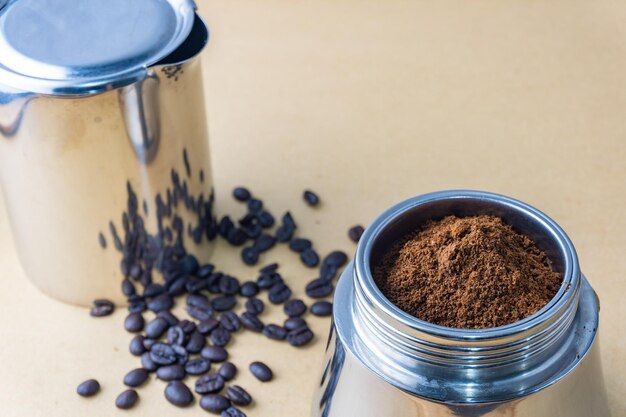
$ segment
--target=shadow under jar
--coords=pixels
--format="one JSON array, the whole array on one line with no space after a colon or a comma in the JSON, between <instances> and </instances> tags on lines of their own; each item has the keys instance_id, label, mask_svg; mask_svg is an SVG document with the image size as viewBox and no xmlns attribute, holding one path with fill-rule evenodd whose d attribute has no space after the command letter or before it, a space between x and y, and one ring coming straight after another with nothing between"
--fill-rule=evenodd
<instances>
[{"instance_id":1,"label":"shadow under jar","mask_svg":"<svg viewBox=\"0 0 626 417\"><path fill-rule=\"evenodd\" d=\"M599 304L596 295L579 269L576 251L564 231L553 221L535 208L516 200L496 194L474 191L442 191L415 197L390 208L374 221L360 240L354 261L341 277L335 294L333 322L321 384L314 398L312 417L341 417L351 415L362 417L605 417L609 415L597 341ZM557 294L545 307L523 320L499 327L483 329L459 329L440 326L423 321L401 310L385 298L374 282L371 269L390 246L429 221L452 215L463 217L484 214L500 217L517 231L530 237L547 255L556 271L562 274L563 282Z\"/></svg>"}]
</instances>

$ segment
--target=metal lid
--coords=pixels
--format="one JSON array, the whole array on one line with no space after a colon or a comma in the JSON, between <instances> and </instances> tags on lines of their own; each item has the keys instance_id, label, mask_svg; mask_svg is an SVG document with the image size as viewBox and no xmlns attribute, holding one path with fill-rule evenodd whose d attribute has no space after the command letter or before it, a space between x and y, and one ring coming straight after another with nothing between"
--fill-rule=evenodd
<instances>
[{"instance_id":1,"label":"metal lid","mask_svg":"<svg viewBox=\"0 0 626 417\"><path fill-rule=\"evenodd\" d=\"M189 34L194 23L195 4L192 0L0 0L0 83L26 91L45 94L87 94L105 91L135 82L145 77L147 67L159 61L177 48Z\"/></svg>"}]
</instances>

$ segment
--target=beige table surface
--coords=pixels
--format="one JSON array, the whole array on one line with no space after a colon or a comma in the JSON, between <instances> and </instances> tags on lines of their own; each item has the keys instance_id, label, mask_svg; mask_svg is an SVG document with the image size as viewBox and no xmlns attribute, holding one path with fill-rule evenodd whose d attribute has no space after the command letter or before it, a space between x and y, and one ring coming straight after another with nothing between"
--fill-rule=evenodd
<instances>
[{"instance_id":1,"label":"beige table surface","mask_svg":"<svg viewBox=\"0 0 626 417\"><path fill-rule=\"evenodd\" d=\"M626 5L620 1L447 1L329 1L228 0L199 2L213 33L204 61L214 169L220 209L224 213L236 209L228 191L236 184L247 184L277 212L292 207L304 234L313 237L322 251L338 248L354 251L344 233L355 222L367 223L382 210L408 196L435 190L462 187L495 191L517 197L545 211L564 227L577 247L583 269L602 300L601 348L613 417L626 417L626 301L626 30ZM57 417L122 415L112 406L125 372L138 364L126 351L130 336L121 329L123 312L102 320L90 319L85 309L60 304L39 293L27 280L18 263L4 207L0 201L0 417ZM310 319L318 337L313 345L301 351L251 334L240 334L233 346L233 360L240 365L261 358L275 369L276 382L264 385L253 380L245 369L237 380L259 400L247 415L273 417L306 416L322 358L328 320ZM178 410L165 403L162 383L153 381L140 391L141 403L128 416L203 415L201 409ZM274 251L297 295L312 276L284 251ZM243 279L254 277L254 270L239 266L235 253L220 246L214 260ZM92 400L79 399L74 392L77 382L92 376L102 381L103 393ZM299 193L307 186L317 190L325 202L313 212L302 204ZM268 322L283 315L275 310L264 317Z\"/></svg>"}]
</instances>

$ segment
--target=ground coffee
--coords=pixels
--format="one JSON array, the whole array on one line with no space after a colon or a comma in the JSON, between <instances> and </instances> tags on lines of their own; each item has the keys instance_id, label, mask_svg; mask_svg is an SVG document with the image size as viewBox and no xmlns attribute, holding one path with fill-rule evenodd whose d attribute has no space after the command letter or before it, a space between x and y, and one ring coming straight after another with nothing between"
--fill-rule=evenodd
<instances>
[{"instance_id":1,"label":"ground coffee","mask_svg":"<svg viewBox=\"0 0 626 417\"><path fill-rule=\"evenodd\" d=\"M520 320L531 315L543 307L554 297L562 282L561 274L554 271L545 253L539 249L531 239L515 231L498 217L483 215L461 218L450 216L438 221L431 222L390 248L384 255L380 263L374 267L374 277L377 284L386 297L403 310L423 320L440 325L457 328L484 328L500 326Z\"/></svg>"}]
</instances>

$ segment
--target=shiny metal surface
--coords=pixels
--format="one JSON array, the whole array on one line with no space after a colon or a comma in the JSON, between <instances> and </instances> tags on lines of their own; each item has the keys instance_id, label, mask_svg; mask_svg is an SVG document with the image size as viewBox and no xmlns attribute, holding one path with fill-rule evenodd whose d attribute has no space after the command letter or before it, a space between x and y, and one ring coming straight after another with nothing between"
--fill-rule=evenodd
<instances>
[{"instance_id":1,"label":"shiny metal surface","mask_svg":"<svg viewBox=\"0 0 626 417\"><path fill-rule=\"evenodd\" d=\"M45 94L85 94L105 91L136 82L146 77L147 68L174 51L187 38L194 24L195 3L191 0L110 0L106 1L94 0L10 0L0 8L0 83L28 91Z\"/></svg>"},{"instance_id":2,"label":"shiny metal surface","mask_svg":"<svg viewBox=\"0 0 626 417\"><path fill-rule=\"evenodd\" d=\"M469 191L449 191L419 196L401 203L382 214L367 230L359 244L354 262L342 275L335 296L334 322L322 384L314 401L312 415L325 417L353 415L377 417L430 416L609 417L597 345L598 305L594 292L580 272L574 247L559 226L541 212L521 202L499 195ZM463 216L484 213L498 215L518 230L532 237L549 256L555 268L564 274L564 283L555 298L544 308L525 320L496 328L476 330L446 328L422 321L403 312L388 301L375 285L369 267L392 242L426 221L452 214Z\"/></svg>"},{"instance_id":3,"label":"shiny metal surface","mask_svg":"<svg viewBox=\"0 0 626 417\"><path fill-rule=\"evenodd\" d=\"M155 196L161 193L163 200L171 182L171 169L177 170L190 194L208 199L212 192L212 183L208 137L199 55L208 40L208 31L201 19L196 15L194 27L186 40L172 53L148 69L146 78L130 85L102 93L76 96L43 95L0 85L0 177L21 262L30 279L44 292L60 300L85 305L103 296L122 303L120 262L121 254L115 250L108 223L113 221L123 240L122 213L126 210L128 198L126 184L130 183L137 194L139 204L146 200L147 214L143 214L146 228L153 234L157 229ZM190 252L207 256L213 246L205 240L197 245L185 232L185 245ZM175 211L187 222L198 223L198 215L182 206ZM101 248L98 239L99 232L107 237L107 249ZM182 151L187 152L191 173L187 176Z\"/></svg>"}]
</instances>

